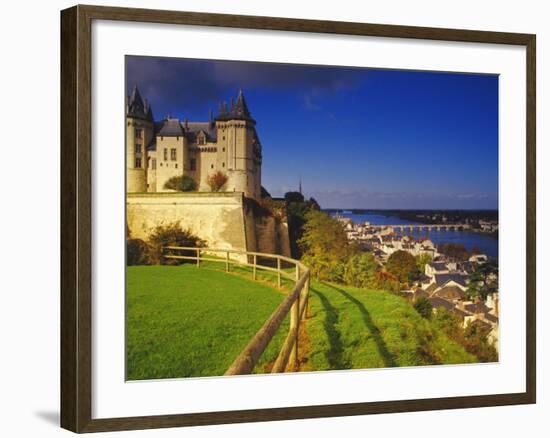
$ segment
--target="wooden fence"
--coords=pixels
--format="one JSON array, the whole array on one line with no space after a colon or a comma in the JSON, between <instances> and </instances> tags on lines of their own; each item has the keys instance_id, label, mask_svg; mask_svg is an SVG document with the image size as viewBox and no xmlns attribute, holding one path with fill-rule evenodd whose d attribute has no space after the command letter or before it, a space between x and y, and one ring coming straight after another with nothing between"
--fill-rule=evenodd
<instances>
[{"instance_id":1,"label":"wooden fence","mask_svg":"<svg viewBox=\"0 0 550 438\"><path fill-rule=\"evenodd\" d=\"M299 261L279 255L247 251L207 248L167 246L163 248L163 257L171 259L192 260L199 268L203 261L217 262L225 264L225 270L229 273L231 265L235 264L252 268L252 278L256 281L258 269L277 273L277 287L281 288L283 278L291 280L295 283L292 289L283 301L275 310L226 371L225 375L251 374L261 355L277 332L286 316L290 313L290 322L288 334L273 366L271 372L276 373L295 370L298 363L298 337L300 325L300 321L304 318L308 303L310 276L310 270ZM258 259L271 261L272 266L258 263ZM292 268L290 272L282 267L283 263ZM247 261L242 261L230 255L240 256ZM216 254L221 254L221 257L215 257Z\"/></svg>"}]
</instances>

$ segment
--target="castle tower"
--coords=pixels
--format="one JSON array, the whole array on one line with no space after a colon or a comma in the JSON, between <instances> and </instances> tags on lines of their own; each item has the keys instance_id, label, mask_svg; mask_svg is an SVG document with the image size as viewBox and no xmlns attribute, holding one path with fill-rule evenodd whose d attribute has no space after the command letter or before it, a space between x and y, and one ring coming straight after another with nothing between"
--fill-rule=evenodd
<instances>
[{"instance_id":1,"label":"castle tower","mask_svg":"<svg viewBox=\"0 0 550 438\"><path fill-rule=\"evenodd\" d=\"M148 166L147 147L150 143L154 134L154 120L151 107L146 101L144 102L136 85L131 94L127 99L126 117L127 127L126 140L127 192L147 192L147 170Z\"/></svg>"},{"instance_id":2,"label":"castle tower","mask_svg":"<svg viewBox=\"0 0 550 438\"><path fill-rule=\"evenodd\" d=\"M233 100L229 111L225 102L220 105L219 113L215 119L217 132L218 154L218 159L225 163L225 172L229 178L225 190L243 192L245 196L257 199L261 198L261 164L262 160L261 145L255 128L256 124L249 110L242 90L241 89L235 102Z\"/></svg>"}]
</instances>

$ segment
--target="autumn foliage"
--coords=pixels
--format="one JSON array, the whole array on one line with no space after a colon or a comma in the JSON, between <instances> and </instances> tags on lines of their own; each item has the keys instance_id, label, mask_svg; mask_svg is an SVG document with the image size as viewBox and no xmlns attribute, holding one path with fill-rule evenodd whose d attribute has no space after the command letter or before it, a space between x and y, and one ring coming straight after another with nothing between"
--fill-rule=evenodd
<instances>
[{"instance_id":1,"label":"autumn foliage","mask_svg":"<svg viewBox=\"0 0 550 438\"><path fill-rule=\"evenodd\" d=\"M227 175L221 171L218 171L208 176L207 181L208 184L213 192L218 192L222 190L226 183L227 183L228 179Z\"/></svg>"}]
</instances>

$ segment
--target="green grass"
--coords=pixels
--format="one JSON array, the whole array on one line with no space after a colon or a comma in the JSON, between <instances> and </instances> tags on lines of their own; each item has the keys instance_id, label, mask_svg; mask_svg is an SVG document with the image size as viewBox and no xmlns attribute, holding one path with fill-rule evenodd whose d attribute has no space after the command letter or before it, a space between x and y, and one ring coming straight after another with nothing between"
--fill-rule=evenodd
<instances>
[{"instance_id":1,"label":"green grass","mask_svg":"<svg viewBox=\"0 0 550 438\"><path fill-rule=\"evenodd\" d=\"M305 370L348 369L466 363L476 362L475 357L469 354L458 344L452 341L429 321L421 317L407 301L388 292L362 289L317 282L313 281L310 298L310 313L306 325L307 358L300 369Z\"/></svg>"},{"instance_id":2,"label":"green grass","mask_svg":"<svg viewBox=\"0 0 550 438\"><path fill-rule=\"evenodd\" d=\"M232 265L230 274L224 272L225 262L202 262L199 270L193 263L180 266L141 266L127 267L127 379L132 380L159 378L221 376L285 296L276 287L276 273L257 270L257 281L253 281L250 267ZM468 363L477 362L476 358L450 339L430 321L424 319L402 298L385 291L369 290L312 281L310 295L308 316L300 337L301 371L350 369ZM289 321L285 320L281 328L260 359L255 372L268 372L270 365L275 359L287 333ZM288 280L283 280L284 291L288 291L294 283Z\"/></svg>"},{"instance_id":3,"label":"green grass","mask_svg":"<svg viewBox=\"0 0 550 438\"><path fill-rule=\"evenodd\" d=\"M131 380L222 375L237 356L284 298L284 294L269 285L265 276L260 275L257 283L246 277L211 269L216 265L223 270L223 265L214 263L204 263L200 269L190 264L179 266L132 266L127 268L127 378ZM276 358L288 329L288 321L285 322L262 356L254 372L263 372L265 366Z\"/></svg>"}]
</instances>

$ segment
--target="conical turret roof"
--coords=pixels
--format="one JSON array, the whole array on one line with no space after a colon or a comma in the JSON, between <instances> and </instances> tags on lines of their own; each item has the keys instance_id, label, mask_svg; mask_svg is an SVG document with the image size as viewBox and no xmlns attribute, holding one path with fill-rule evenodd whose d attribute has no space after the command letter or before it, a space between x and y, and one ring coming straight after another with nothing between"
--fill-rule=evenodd
<instances>
[{"instance_id":1,"label":"conical turret roof","mask_svg":"<svg viewBox=\"0 0 550 438\"><path fill-rule=\"evenodd\" d=\"M226 102L220 103L220 107L217 117L216 115L216 120L248 120L254 122L254 121L248 108L242 89L241 89L237 97L236 101L232 101L231 107L230 111L227 111L227 106Z\"/></svg>"},{"instance_id":2,"label":"conical turret roof","mask_svg":"<svg viewBox=\"0 0 550 438\"><path fill-rule=\"evenodd\" d=\"M147 119L147 112L142 98L139 92L137 84L133 89L131 96L129 97L127 109L127 117L133 117L138 118Z\"/></svg>"}]
</instances>

